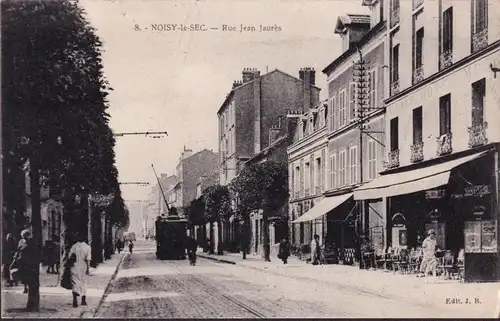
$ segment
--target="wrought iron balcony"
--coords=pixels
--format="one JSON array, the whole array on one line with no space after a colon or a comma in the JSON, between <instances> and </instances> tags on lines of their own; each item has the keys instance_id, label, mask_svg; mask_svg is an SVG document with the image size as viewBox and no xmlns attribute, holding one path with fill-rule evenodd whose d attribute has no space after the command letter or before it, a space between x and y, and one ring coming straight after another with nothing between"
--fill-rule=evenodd
<instances>
[{"instance_id":1,"label":"wrought iron balcony","mask_svg":"<svg viewBox=\"0 0 500 321\"><path fill-rule=\"evenodd\" d=\"M424 159L423 150L423 142L419 142L410 146L411 153L410 158L410 162L413 163L419 162L423 160Z\"/></svg>"},{"instance_id":2,"label":"wrought iron balcony","mask_svg":"<svg viewBox=\"0 0 500 321\"><path fill-rule=\"evenodd\" d=\"M399 159L399 150L396 150L388 152L388 157L386 162L384 162L384 166L388 169L399 167L400 164Z\"/></svg>"},{"instance_id":3,"label":"wrought iron balcony","mask_svg":"<svg viewBox=\"0 0 500 321\"><path fill-rule=\"evenodd\" d=\"M469 145L468 143L469 148L472 148L480 146L487 144L488 140L486 136L486 132L488 125L487 121L482 123L474 126L472 126L468 128L469 136Z\"/></svg>"},{"instance_id":4,"label":"wrought iron balcony","mask_svg":"<svg viewBox=\"0 0 500 321\"><path fill-rule=\"evenodd\" d=\"M321 190L320 186L316 186L315 189L315 194L317 195L321 194Z\"/></svg>"},{"instance_id":5,"label":"wrought iron balcony","mask_svg":"<svg viewBox=\"0 0 500 321\"><path fill-rule=\"evenodd\" d=\"M399 79L395 79L397 80L392 81L391 86L391 96L398 94L400 91L400 84Z\"/></svg>"},{"instance_id":6,"label":"wrought iron balcony","mask_svg":"<svg viewBox=\"0 0 500 321\"><path fill-rule=\"evenodd\" d=\"M413 83L414 85L424 80L424 72L423 65L418 67L413 70Z\"/></svg>"},{"instance_id":7,"label":"wrought iron balcony","mask_svg":"<svg viewBox=\"0 0 500 321\"><path fill-rule=\"evenodd\" d=\"M448 67L452 65L453 61L453 54L451 50L450 51L446 51L441 53L440 56L440 69L443 69Z\"/></svg>"},{"instance_id":8,"label":"wrought iron balcony","mask_svg":"<svg viewBox=\"0 0 500 321\"><path fill-rule=\"evenodd\" d=\"M437 151L437 156L441 156L449 154L452 152L452 132L445 134L444 133L441 137L437 138L437 146L438 144Z\"/></svg>"},{"instance_id":9,"label":"wrought iron balcony","mask_svg":"<svg viewBox=\"0 0 500 321\"><path fill-rule=\"evenodd\" d=\"M472 52L475 52L487 46L488 44L488 29L487 27L482 30L472 35Z\"/></svg>"},{"instance_id":10,"label":"wrought iron balcony","mask_svg":"<svg viewBox=\"0 0 500 321\"><path fill-rule=\"evenodd\" d=\"M400 20L400 8L398 7L392 9L390 15L390 28L392 28L399 24Z\"/></svg>"},{"instance_id":11,"label":"wrought iron balcony","mask_svg":"<svg viewBox=\"0 0 500 321\"><path fill-rule=\"evenodd\" d=\"M413 0L413 10L417 9L418 8L423 4L424 0Z\"/></svg>"},{"instance_id":12,"label":"wrought iron balcony","mask_svg":"<svg viewBox=\"0 0 500 321\"><path fill-rule=\"evenodd\" d=\"M295 191L294 194L294 196L297 200L300 196L300 191Z\"/></svg>"},{"instance_id":13,"label":"wrought iron balcony","mask_svg":"<svg viewBox=\"0 0 500 321\"><path fill-rule=\"evenodd\" d=\"M310 189L309 188L305 188L304 192L304 196L307 197L310 195Z\"/></svg>"}]
</instances>

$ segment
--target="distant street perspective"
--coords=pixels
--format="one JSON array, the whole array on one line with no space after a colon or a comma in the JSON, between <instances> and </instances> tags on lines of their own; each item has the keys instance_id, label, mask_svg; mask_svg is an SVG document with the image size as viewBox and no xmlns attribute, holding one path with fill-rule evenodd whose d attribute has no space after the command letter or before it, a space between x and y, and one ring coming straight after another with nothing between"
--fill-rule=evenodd
<instances>
[{"instance_id":1,"label":"distant street perspective","mask_svg":"<svg viewBox=\"0 0 500 321\"><path fill-rule=\"evenodd\" d=\"M167 318L500 318L500 0L269 0L235 1L162 0L2 0L1 6L1 204L2 227L1 318Z\"/></svg>"}]
</instances>

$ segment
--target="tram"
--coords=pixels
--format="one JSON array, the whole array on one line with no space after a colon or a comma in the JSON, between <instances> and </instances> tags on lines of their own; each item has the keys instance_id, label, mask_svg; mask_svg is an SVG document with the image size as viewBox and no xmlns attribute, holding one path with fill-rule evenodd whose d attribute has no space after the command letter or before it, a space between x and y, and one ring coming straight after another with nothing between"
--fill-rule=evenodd
<instances>
[{"instance_id":1,"label":"tram","mask_svg":"<svg viewBox=\"0 0 500 321\"><path fill-rule=\"evenodd\" d=\"M170 208L168 215L158 216L155 223L156 233L156 258L162 260L182 260L186 259L186 245L185 241L187 237L186 230L187 224L187 220L178 216L175 208Z\"/></svg>"}]
</instances>

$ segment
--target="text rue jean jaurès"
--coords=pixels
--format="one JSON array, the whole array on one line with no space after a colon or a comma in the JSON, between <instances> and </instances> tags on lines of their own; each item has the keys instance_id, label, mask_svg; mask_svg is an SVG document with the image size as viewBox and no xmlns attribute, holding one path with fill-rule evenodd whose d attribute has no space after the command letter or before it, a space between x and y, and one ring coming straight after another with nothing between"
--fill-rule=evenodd
<instances>
[{"instance_id":1,"label":"text rue jean jaur\u00e8s","mask_svg":"<svg viewBox=\"0 0 500 321\"><path fill-rule=\"evenodd\" d=\"M276 24L262 25L264 24L254 25L248 25L244 24L236 25L224 24L216 26L211 26L203 24L169 24L156 23L148 25L141 25L135 24L134 27L135 31L140 31L147 30L145 31L166 32L191 32L218 31L226 32L231 33L242 33L265 32L278 32L282 31L282 26Z\"/></svg>"}]
</instances>

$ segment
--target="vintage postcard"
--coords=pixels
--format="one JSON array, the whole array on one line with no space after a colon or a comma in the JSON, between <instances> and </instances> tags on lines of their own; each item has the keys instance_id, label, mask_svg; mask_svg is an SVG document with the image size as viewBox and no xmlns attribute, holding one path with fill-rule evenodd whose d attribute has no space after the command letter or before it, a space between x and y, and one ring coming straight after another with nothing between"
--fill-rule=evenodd
<instances>
[{"instance_id":1,"label":"vintage postcard","mask_svg":"<svg viewBox=\"0 0 500 321\"><path fill-rule=\"evenodd\" d=\"M500 0L5 0L1 3L1 131L2 273L1 302L2 318L189 318L500 318Z\"/></svg>"}]
</instances>

